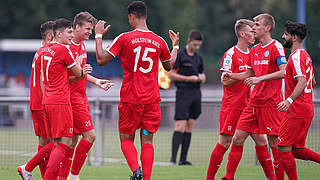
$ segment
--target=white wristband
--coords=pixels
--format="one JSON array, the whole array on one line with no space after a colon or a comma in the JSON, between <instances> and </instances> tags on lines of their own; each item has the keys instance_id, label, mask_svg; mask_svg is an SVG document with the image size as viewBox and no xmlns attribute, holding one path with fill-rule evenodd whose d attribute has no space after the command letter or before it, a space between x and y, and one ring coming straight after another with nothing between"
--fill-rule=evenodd
<instances>
[{"instance_id":1,"label":"white wristband","mask_svg":"<svg viewBox=\"0 0 320 180\"><path fill-rule=\"evenodd\" d=\"M177 48L175 49L179 50L179 45L175 45L173 48L173 49Z\"/></svg>"},{"instance_id":2,"label":"white wristband","mask_svg":"<svg viewBox=\"0 0 320 180\"><path fill-rule=\"evenodd\" d=\"M286 100L291 104L293 103L293 102L292 98L288 97Z\"/></svg>"},{"instance_id":3,"label":"white wristband","mask_svg":"<svg viewBox=\"0 0 320 180\"><path fill-rule=\"evenodd\" d=\"M100 38L102 38L102 34L96 34L95 37L95 39Z\"/></svg>"},{"instance_id":4,"label":"white wristband","mask_svg":"<svg viewBox=\"0 0 320 180\"><path fill-rule=\"evenodd\" d=\"M100 81L100 79L96 79L95 83L97 83L95 84L100 86L101 79Z\"/></svg>"}]
</instances>

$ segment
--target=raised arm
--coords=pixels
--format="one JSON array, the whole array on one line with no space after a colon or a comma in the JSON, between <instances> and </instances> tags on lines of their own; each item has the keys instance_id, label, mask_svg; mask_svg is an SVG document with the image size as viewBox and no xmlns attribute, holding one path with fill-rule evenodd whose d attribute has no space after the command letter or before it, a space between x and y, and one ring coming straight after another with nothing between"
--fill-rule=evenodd
<instances>
[{"instance_id":1,"label":"raised arm","mask_svg":"<svg viewBox=\"0 0 320 180\"><path fill-rule=\"evenodd\" d=\"M102 37L109 29L111 25L108 25L105 29L104 26L106 22L102 20L99 20L95 27L95 33L96 51L96 57L98 65L102 66L108 63L114 58L111 54L104 50L103 51L102 42Z\"/></svg>"},{"instance_id":2,"label":"raised arm","mask_svg":"<svg viewBox=\"0 0 320 180\"><path fill-rule=\"evenodd\" d=\"M179 32L175 33L174 31L170 30L169 31L169 36L172 42L172 46L173 48L171 52L171 59L168 60L163 62L162 63L163 66L166 71L170 71L174 65L176 60L177 55L179 48Z\"/></svg>"}]
</instances>

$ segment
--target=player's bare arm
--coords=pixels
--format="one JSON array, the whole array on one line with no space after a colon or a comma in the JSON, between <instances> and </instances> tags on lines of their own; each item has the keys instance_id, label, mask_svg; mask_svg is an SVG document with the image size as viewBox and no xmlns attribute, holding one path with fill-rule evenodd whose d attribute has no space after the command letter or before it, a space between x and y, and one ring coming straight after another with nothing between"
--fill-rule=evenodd
<instances>
[{"instance_id":1,"label":"player's bare arm","mask_svg":"<svg viewBox=\"0 0 320 180\"><path fill-rule=\"evenodd\" d=\"M179 32L175 33L174 31L170 30L169 31L169 36L172 42L172 46L173 48L171 52L171 59L167 61L162 62L162 64L164 68L166 71L170 71L174 65L175 63L178 52L179 46Z\"/></svg>"},{"instance_id":2,"label":"player's bare arm","mask_svg":"<svg viewBox=\"0 0 320 180\"><path fill-rule=\"evenodd\" d=\"M102 66L108 63L114 58L111 54L106 51L103 50L102 45L102 37L109 29L111 25L107 25L105 29L104 26L106 22L102 20L99 20L95 27L95 32L96 50L96 56L98 65Z\"/></svg>"},{"instance_id":3,"label":"player's bare arm","mask_svg":"<svg viewBox=\"0 0 320 180\"><path fill-rule=\"evenodd\" d=\"M88 82L89 82L96 85L97 86L102 89L106 91L115 84L113 83L109 80L101 79L96 78L90 75L87 75L87 78Z\"/></svg>"},{"instance_id":4,"label":"player's bare arm","mask_svg":"<svg viewBox=\"0 0 320 180\"><path fill-rule=\"evenodd\" d=\"M276 80L284 78L285 68L286 68L286 64L283 64L279 66L279 71L278 71L268 74L258 77L252 77L248 78L244 81L246 85L246 86L251 87L251 86L261 82L261 81L265 81Z\"/></svg>"},{"instance_id":5,"label":"player's bare arm","mask_svg":"<svg viewBox=\"0 0 320 180\"><path fill-rule=\"evenodd\" d=\"M83 74L81 77L71 76L69 76L69 82L70 84L78 81L85 78L88 74L92 72L92 66L89 64L85 64L85 65L82 70Z\"/></svg>"},{"instance_id":6,"label":"player's bare arm","mask_svg":"<svg viewBox=\"0 0 320 180\"><path fill-rule=\"evenodd\" d=\"M203 73L201 73L198 75L201 81L201 83L205 83L206 81L206 75Z\"/></svg>"},{"instance_id":7,"label":"player's bare arm","mask_svg":"<svg viewBox=\"0 0 320 180\"><path fill-rule=\"evenodd\" d=\"M242 81L246 79L255 75L254 71L252 69L248 69L244 72L238 73L232 73L226 72L222 74L223 77L221 78L226 79L231 79L235 80Z\"/></svg>"},{"instance_id":8,"label":"player's bare arm","mask_svg":"<svg viewBox=\"0 0 320 180\"><path fill-rule=\"evenodd\" d=\"M316 81L315 76L313 76L312 81L312 87L313 89L316 85Z\"/></svg>"},{"instance_id":9,"label":"player's bare arm","mask_svg":"<svg viewBox=\"0 0 320 180\"><path fill-rule=\"evenodd\" d=\"M287 99L283 101L278 104L278 110L282 112L286 112L290 106L293 101L297 99L304 90L307 84L307 81L305 76L300 76L296 78L297 83L292 93Z\"/></svg>"},{"instance_id":10,"label":"player's bare arm","mask_svg":"<svg viewBox=\"0 0 320 180\"><path fill-rule=\"evenodd\" d=\"M76 62L75 65L70 68L71 72L72 71L76 78L80 78L85 75L84 74L83 68L82 70L78 62Z\"/></svg>"},{"instance_id":11,"label":"player's bare arm","mask_svg":"<svg viewBox=\"0 0 320 180\"><path fill-rule=\"evenodd\" d=\"M221 83L224 84L222 85L226 87L232 85L236 84L241 81L233 79L232 79L225 77L225 73L226 73L228 72L223 72L221 75Z\"/></svg>"},{"instance_id":12,"label":"player's bare arm","mask_svg":"<svg viewBox=\"0 0 320 180\"><path fill-rule=\"evenodd\" d=\"M175 81L188 82L192 82L196 83L197 82L201 82L201 81L200 77L195 75L190 76L186 76L176 73L178 72L174 69L173 69L169 71L168 76L171 80Z\"/></svg>"}]
</instances>

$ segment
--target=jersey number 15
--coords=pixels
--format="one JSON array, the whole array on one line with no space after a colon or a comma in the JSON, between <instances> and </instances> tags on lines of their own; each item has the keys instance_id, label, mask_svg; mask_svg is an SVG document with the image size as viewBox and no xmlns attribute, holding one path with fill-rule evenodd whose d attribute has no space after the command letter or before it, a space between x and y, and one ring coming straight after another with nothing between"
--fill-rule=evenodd
<instances>
[{"instance_id":1,"label":"jersey number 15","mask_svg":"<svg viewBox=\"0 0 320 180\"><path fill-rule=\"evenodd\" d=\"M142 58L142 61L146 61L149 62L149 67L146 69L145 69L141 67L139 69L141 72L146 73L150 72L152 70L153 62L152 58L148 57L147 56L148 52L156 52L156 49L152 48L150 48L146 47L144 50ZM134 66L134 70L132 71L136 72L137 70L138 62L140 58L141 50L142 49L141 46L136 47L133 51L136 54L135 59Z\"/></svg>"}]
</instances>

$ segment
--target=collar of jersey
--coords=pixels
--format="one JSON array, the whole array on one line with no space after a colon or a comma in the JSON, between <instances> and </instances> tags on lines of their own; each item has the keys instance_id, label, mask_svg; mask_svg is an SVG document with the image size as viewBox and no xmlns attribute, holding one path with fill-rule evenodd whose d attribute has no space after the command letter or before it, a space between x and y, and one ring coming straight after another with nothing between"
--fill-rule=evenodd
<instances>
[{"instance_id":1,"label":"collar of jersey","mask_svg":"<svg viewBox=\"0 0 320 180\"><path fill-rule=\"evenodd\" d=\"M79 44L75 43L72 39L71 42L72 43L77 46L80 46L80 42Z\"/></svg>"},{"instance_id":2,"label":"collar of jersey","mask_svg":"<svg viewBox=\"0 0 320 180\"><path fill-rule=\"evenodd\" d=\"M138 29L134 29L136 30L144 32L152 32L150 30L146 30Z\"/></svg>"},{"instance_id":3,"label":"collar of jersey","mask_svg":"<svg viewBox=\"0 0 320 180\"><path fill-rule=\"evenodd\" d=\"M275 41L273 38L272 41L271 41L267 44L263 46L262 45L260 42L261 48L265 48L266 47Z\"/></svg>"},{"instance_id":4,"label":"collar of jersey","mask_svg":"<svg viewBox=\"0 0 320 180\"><path fill-rule=\"evenodd\" d=\"M239 47L235 46L235 48L236 48L241 52L244 54L249 54L249 50L247 48L247 52L242 51Z\"/></svg>"}]
</instances>

